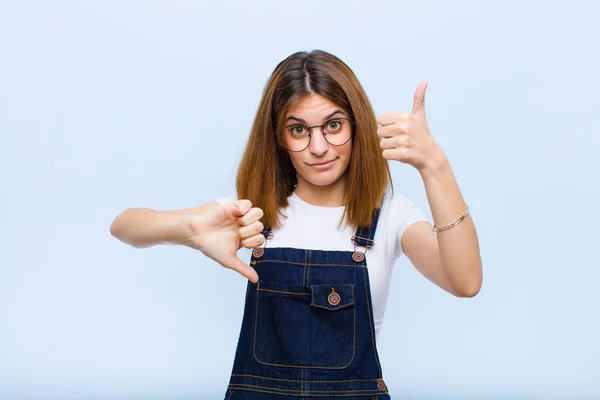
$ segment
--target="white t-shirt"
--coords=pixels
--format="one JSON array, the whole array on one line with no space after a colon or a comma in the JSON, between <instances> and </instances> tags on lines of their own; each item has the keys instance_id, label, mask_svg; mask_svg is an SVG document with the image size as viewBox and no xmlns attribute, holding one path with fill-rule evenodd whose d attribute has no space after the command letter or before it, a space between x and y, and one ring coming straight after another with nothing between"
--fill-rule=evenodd
<instances>
[{"instance_id":1,"label":"white t-shirt","mask_svg":"<svg viewBox=\"0 0 600 400\"><path fill-rule=\"evenodd\" d=\"M366 255L372 299L376 335L378 337L382 324L388 296L393 265L402 254L400 240L403 233L411 224L420 221L429 221L418 206L402 194L388 194L384 198L374 239L375 246L369 249ZM304 249L354 251L354 245L350 239L356 231L352 228L338 229L338 224L345 207L327 207L311 205L300 199L294 192L288 199L289 205L282 213L288 217L281 219L282 225L281 229L273 229L274 237L268 240L267 247L290 247ZM246 253L239 257L249 263L251 250L243 248L239 251ZM221 205L231 201L236 201L237 197L224 197L217 200ZM358 247L363 251L364 247Z\"/></svg>"}]
</instances>

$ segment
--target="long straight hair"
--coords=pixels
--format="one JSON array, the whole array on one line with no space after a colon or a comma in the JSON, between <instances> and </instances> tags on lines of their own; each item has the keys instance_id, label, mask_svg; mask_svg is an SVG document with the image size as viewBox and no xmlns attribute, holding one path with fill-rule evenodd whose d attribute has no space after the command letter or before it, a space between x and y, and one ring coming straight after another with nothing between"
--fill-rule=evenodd
<instances>
[{"instance_id":1,"label":"long straight hair","mask_svg":"<svg viewBox=\"0 0 600 400\"><path fill-rule=\"evenodd\" d=\"M283 142L284 126L287 112L293 104L312 94L318 94L329 99L355 120L350 161L347 171L347 183L343 201L345 208L340 223L354 227L371 225L372 219L372 209L380 207L388 185L394 190L388 164L381 154L375 114L365 91L353 72L343 61L331 54L321 50L311 52L296 52L279 63L266 83L245 150L237 172L236 186L238 199L249 199L255 207L260 207L264 213L262 221L265 226L276 228L281 226L280 217L286 217L281 210L288 206L288 199L297 184L297 175Z\"/></svg>"}]
</instances>

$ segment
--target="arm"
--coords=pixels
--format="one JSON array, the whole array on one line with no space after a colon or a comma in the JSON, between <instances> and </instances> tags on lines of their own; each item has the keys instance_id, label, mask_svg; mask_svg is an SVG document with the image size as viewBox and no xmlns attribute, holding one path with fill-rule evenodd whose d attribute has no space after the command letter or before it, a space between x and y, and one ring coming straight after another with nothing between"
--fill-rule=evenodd
<instances>
[{"instance_id":1,"label":"arm","mask_svg":"<svg viewBox=\"0 0 600 400\"><path fill-rule=\"evenodd\" d=\"M255 270L240 260L236 253L241 247L252 248L263 244L265 239L262 234L263 224L259 221L263 216L262 208L252 207L250 200L240 200L234 203L230 202L222 206L216 201L195 208L169 211L158 211L140 208L134 208L128 209L116 217L110 228L111 234L125 243L138 248L149 247L158 244L182 244L200 251L223 266L235 270L253 282L258 282L258 276Z\"/></svg>"},{"instance_id":2,"label":"arm","mask_svg":"<svg viewBox=\"0 0 600 400\"><path fill-rule=\"evenodd\" d=\"M166 211L159 211L143 208L131 208L127 209L117 216L112 223L110 229L110 233L115 237L125 243L137 248L145 248L160 244L182 244L192 236L190 225L190 221L193 216L201 214L220 205L216 200L201 206L187 209Z\"/></svg>"},{"instance_id":3,"label":"arm","mask_svg":"<svg viewBox=\"0 0 600 400\"><path fill-rule=\"evenodd\" d=\"M414 97L413 109L411 113L387 113L379 117L378 121L381 126L377 133L383 139L380 143L383 157L389 160L395 160L411 165L417 169L423 179L428 199L436 227L440 227L454 221L465 211L465 203L446 157L431 135L426 121L424 100L427 82L423 81L417 87ZM482 269L477 236L471 216L467 215L460 223L450 229L435 233L428 222L417 222L407 228L400 239L403 250L412 263L423 275L442 288L458 297L473 297L480 291L482 280Z\"/></svg>"},{"instance_id":4,"label":"arm","mask_svg":"<svg viewBox=\"0 0 600 400\"><path fill-rule=\"evenodd\" d=\"M432 231L432 226L427 222L419 222L412 225L405 231L401 239L401 245L406 255L417 269L426 277L437 285L452 294L459 297L473 297L479 292L482 282L482 265L477 235L473 221L470 214L457 225L449 229L436 233ZM437 227L450 223L460 216L465 211L465 203L448 161L444 156L433 168L423 169L419 171L423 179L434 222Z\"/></svg>"}]
</instances>

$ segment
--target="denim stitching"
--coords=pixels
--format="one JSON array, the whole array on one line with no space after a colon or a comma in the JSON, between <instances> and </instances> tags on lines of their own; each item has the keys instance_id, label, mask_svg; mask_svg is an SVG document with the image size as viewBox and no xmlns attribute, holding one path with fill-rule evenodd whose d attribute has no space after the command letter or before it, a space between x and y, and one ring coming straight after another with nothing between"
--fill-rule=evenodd
<instances>
[{"instance_id":1,"label":"denim stitching","mask_svg":"<svg viewBox=\"0 0 600 400\"><path fill-rule=\"evenodd\" d=\"M287 294L300 295L309 295L309 293L297 292L292 292L282 291L267 289L262 289L258 288L257 290L259 291L270 292Z\"/></svg>"},{"instance_id":2,"label":"denim stitching","mask_svg":"<svg viewBox=\"0 0 600 400\"><path fill-rule=\"evenodd\" d=\"M311 271L311 255L310 250L305 251L308 255L308 262L306 266L305 264L305 268L307 268L307 286L311 281L310 277Z\"/></svg>"},{"instance_id":3,"label":"denim stitching","mask_svg":"<svg viewBox=\"0 0 600 400\"><path fill-rule=\"evenodd\" d=\"M350 382L366 382L373 381L378 382L380 378L374 378L370 379L362 379L340 380L304 380L304 382L317 383L328 383L333 382L338 383L343 382L341 383ZM284 379L268 377L246 374L231 374L232 376L245 377L258 378L268 380L282 381L291 382L301 382L301 380L295 379Z\"/></svg>"},{"instance_id":4,"label":"denim stitching","mask_svg":"<svg viewBox=\"0 0 600 400\"><path fill-rule=\"evenodd\" d=\"M231 384L228 386L243 389L252 390L258 392L280 394L289 394L294 395L301 391L297 390L287 389L282 389L263 386L258 385L236 384ZM376 389L358 389L356 390L350 390L328 391L311 391L311 393L306 396L330 395L334 396L338 393L340 396L350 394L368 395L375 394ZM270 391L266 391L256 390L252 388L267 389ZM377 394L382 392L377 390ZM387 395L387 391L382 393Z\"/></svg>"},{"instance_id":5,"label":"denim stitching","mask_svg":"<svg viewBox=\"0 0 600 400\"><path fill-rule=\"evenodd\" d=\"M307 252L305 250L304 255L304 262L303 279L303 285L307 286L306 285L307 283L306 280L306 275L307 271L306 262L306 256Z\"/></svg>"},{"instance_id":6,"label":"denim stitching","mask_svg":"<svg viewBox=\"0 0 600 400\"><path fill-rule=\"evenodd\" d=\"M292 365L271 363L265 362L259 359L256 354L256 349L257 329L258 323L259 301L258 303L259 297L258 292L260 289L260 281L257 285L256 302L255 327L254 325L254 336L253 355L256 361L262 364L266 365L286 367L306 368L325 369L344 369L348 367L353 361L355 357L356 335L356 307L353 308L353 336L352 351L352 355L350 359L346 365L338 367L332 366L323 366L301 365Z\"/></svg>"},{"instance_id":7,"label":"denim stitching","mask_svg":"<svg viewBox=\"0 0 600 400\"><path fill-rule=\"evenodd\" d=\"M334 308L327 307L319 304L315 304L314 295L314 286L316 285L311 285L311 306L325 309L331 311L335 311L339 309L342 309L355 304L354 288L354 284L351 284L352 293L351 297L352 301L350 303L344 304L337 306L332 307Z\"/></svg>"},{"instance_id":8,"label":"denim stitching","mask_svg":"<svg viewBox=\"0 0 600 400\"><path fill-rule=\"evenodd\" d=\"M256 261L256 264L261 263L270 262L288 264L300 265L305 266L305 265L316 266L333 266L352 267L356 267L356 265L354 264L316 264L308 262L309 263L304 263L289 261L277 260L261 259L260 261Z\"/></svg>"},{"instance_id":9,"label":"denim stitching","mask_svg":"<svg viewBox=\"0 0 600 400\"><path fill-rule=\"evenodd\" d=\"M363 269L363 273L365 288L366 297L367 301L367 308L371 332L373 351L376 361L379 373L379 377L381 377L382 373L380 364L375 347L375 339L373 331L373 325L371 313L370 308L371 310L371 306L369 298L369 293L367 285L366 273L366 269Z\"/></svg>"}]
</instances>

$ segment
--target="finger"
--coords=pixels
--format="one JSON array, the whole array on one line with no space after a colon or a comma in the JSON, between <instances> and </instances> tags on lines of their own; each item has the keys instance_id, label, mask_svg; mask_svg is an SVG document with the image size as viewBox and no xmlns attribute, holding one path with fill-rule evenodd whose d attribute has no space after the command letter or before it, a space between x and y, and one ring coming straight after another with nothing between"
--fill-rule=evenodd
<instances>
[{"instance_id":1,"label":"finger","mask_svg":"<svg viewBox=\"0 0 600 400\"><path fill-rule=\"evenodd\" d=\"M385 139L380 141L380 145L381 149L385 150L388 149L393 149L397 147L398 145L397 141L392 138L388 138L390 139Z\"/></svg>"},{"instance_id":2,"label":"finger","mask_svg":"<svg viewBox=\"0 0 600 400\"><path fill-rule=\"evenodd\" d=\"M398 149L409 146L408 145L408 140L407 136L403 135L401 136L397 136L381 140L380 143L380 147L385 150L386 149Z\"/></svg>"},{"instance_id":3,"label":"finger","mask_svg":"<svg viewBox=\"0 0 600 400\"><path fill-rule=\"evenodd\" d=\"M254 283L258 282L258 275L256 271L248 265L243 262L235 255L230 261L224 264L225 267L232 269L236 271Z\"/></svg>"},{"instance_id":4,"label":"finger","mask_svg":"<svg viewBox=\"0 0 600 400\"><path fill-rule=\"evenodd\" d=\"M394 126L392 125L390 126L383 126L377 129L377 134L380 138L384 138L383 139L392 137L396 134L394 131Z\"/></svg>"},{"instance_id":5,"label":"finger","mask_svg":"<svg viewBox=\"0 0 600 400\"><path fill-rule=\"evenodd\" d=\"M410 154L410 152L408 149L400 147L395 147L397 148L383 150L382 155L385 159L390 160L394 160L406 163L409 158Z\"/></svg>"},{"instance_id":6,"label":"finger","mask_svg":"<svg viewBox=\"0 0 600 400\"><path fill-rule=\"evenodd\" d=\"M396 149L385 149L387 150L383 150L382 155L385 159L390 160L396 160L400 161L398 157L398 150Z\"/></svg>"},{"instance_id":7,"label":"finger","mask_svg":"<svg viewBox=\"0 0 600 400\"><path fill-rule=\"evenodd\" d=\"M259 221L255 221L255 222L247 226L241 227L243 228L238 229L238 231L240 238L245 239L261 233L264 227L262 223Z\"/></svg>"},{"instance_id":8,"label":"finger","mask_svg":"<svg viewBox=\"0 0 600 400\"><path fill-rule=\"evenodd\" d=\"M380 141L380 146L382 150L393 148L392 144L391 143L390 139L384 139Z\"/></svg>"},{"instance_id":9,"label":"finger","mask_svg":"<svg viewBox=\"0 0 600 400\"><path fill-rule=\"evenodd\" d=\"M233 209L234 211L232 215L239 217L244 215L252 208L252 204L250 200L244 199L236 201L233 205Z\"/></svg>"},{"instance_id":10,"label":"finger","mask_svg":"<svg viewBox=\"0 0 600 400\"><path fill-rule=\"evenodd\" d=\"M246 239L245 239L241 241L241 245L244 247L251 249L261 246L265 241L265 237L261 234L258 234Z\"/></svg>"},{"instance_id":11,"label":"finger","mask_svg":"<svg viewBox=\"0 0 600 400\"><path fill-rule=\"evenodd\" d=\"M377 118L377 123L382 126L392 125L398 121L406 119L410 117L410 113L400 112L391 112L389 113L385 113L379 116L378 120Z\"/></svg>"},{"instance_id":12,"label":"finger","mask_svg":"<svg viewBox=\"0 0 600 400\"><path fill-rule=\"evenodd\" d=\"M259 220L263 217L264 213L263 210L257 207L253 207L255 208L250 209L245 215L239 218L238 219L238 224L242 226L246 226L251 224Z\"/></svg>"},{"instance_id":13,"label":"finger","mask_svg":"<svg viewBox=\"0 0 600 400\"><path fill-rule=\"evenodd\" d=\"M403 122L401 122L393 125L385 126L378 128L377 135L382 138L390 138L400 136L406 134L407 124Z\"/></svg>"},{"instance_id":14,"label":"finger","mask_svg":"<svg viewBox=\"0 0 600 400\"><path fill-rule=\"evenodd\" d=\"M414 102L413 107L412 114L417 115L423 117L425 116L425 91L428 85L427 81L422 81L418 86L415 92L414 97Z\"/></svg>"}]
</instances>

